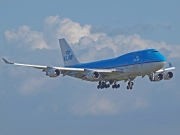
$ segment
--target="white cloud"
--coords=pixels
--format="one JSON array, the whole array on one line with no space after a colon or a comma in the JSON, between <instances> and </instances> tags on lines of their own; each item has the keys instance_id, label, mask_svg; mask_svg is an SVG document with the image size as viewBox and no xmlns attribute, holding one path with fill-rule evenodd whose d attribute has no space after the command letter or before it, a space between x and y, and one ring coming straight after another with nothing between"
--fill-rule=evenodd
<instances>
[{"instance_id":1,"label":"white cloud","mask_svg":"<svg viewBox=\"0 0 180 135\"><path fill-rule=\"evenodd\" d=\"M115 33L117 35L119 33L131 35L131 34L138 33L147 34L156 30L166 30L167 32L171 31L171 30L173 26L171 24L161 23L149 24L137 23L139 24L135 24L129 27L123 28L117 28L113 30L113 34Z\"/></svg>"},{"instance_id":2,"label":"white cloud","mask_svg":"<svg viewBox=\"0 0 180 135\"><path fill-rule=\"evenodd\" d=\"M82 116L89 115L117 115L126 113L130 111L144 109L148 107L148 100L143 98L140 92L139 94L136 90L136 93L127 93L115 91L111 91L109 94L107 91L102 92L98 91L94 91L83 96L85 98L77 99L72 103L72 107L70 108L70 112L73 114Z\"/></svg>"},{"instance_id":3,"label":"white cloud","mask_svg":"<svg viewBox=\"0 0 180 135\"><path fill-rule=\"evenodd\" d=\"M140 50L151 48L155 48L159 50L162 54L166 55L167 58L180 57L180 54L178 53L180 50L180 46L178 45L171 45L167 44L163 41L159 43L155 42L151 40L147 40L140 37L139 35L135 34L133 35L127 35L129 36L123 35L118 35L115 37L104 36L100 36L97 41L93 41L91 38L85 37L80 39L79 43L74 45L76 49L76 51L77 53L78 51L80 60L84 62L86 61L90 61L103 59L116 57L118 56L126 53L129 52ZM105 49L106 51L106 52L104 51Z\"/></svg>"},{"instance_id":4,"label":"white cloud","mask_svg":"<svg viewBox=\"0 0 180 135\"><path fill-rule=\"evenodd\" d=\"M58 38L66 38L69 44L73 44L77 51L83 52L79 56L86 54L89 58L84 58L81 60L95 60L110 57L110 56L107 52L106 55L101 55L104 51L100 51L106 49L110 50L111 57L117 56L131 51L139 50L149 48L155 48L159 50L163 50L168 57L180 57L179 50L180 52L180 45L170 45L163 41L158 43L151 40L147 40L142 38L137 34L131 35L117 35L114 37L110 37L105 33L99 32L93 33L91 32L92 26L88 24L83 26L81 26L78 22L74 22L68 18L60 19L59 16L50 16L45 19L43 25L43 32L33 31L30 27L25 25L21 26L16 30L6 30L5 33L6 40L11 44L22 46L27 46L33 49L40 48L40 49L45 48L53 49L55 48L59 48ZM98 55L103 56L98 58L93 56L97 56Z\"/></svg>"},{"instance_id":5,"label":"white cloud","mask_svg":"<svg viewBox=\"0 0 180 135\"><path fill-rule=\"evenodd\" d=\"M113 114L117 113L117 109L118 109L115 103L109 99L101 96L96 95L95 93L91 93L91 94L88 98L84 99L84 101L83 102L79 100L81 102L75 102L77 103L73 104L72 108L70 109L71 113L78 115L101 115L105 114L110 115L108 114Z\"/></svg>"},{"instance_id":6,"label":"white cloud","mask_svg":"<svg viewBox=\"0 0 180 135\"><path fill-rule=\"evenodd\" d=\"M136 97L134 100L133 105L132 103L132 108L137 109L144 108L148 107L148 103L147 99L145 99L141 97Z\"/></svg>"},{"instance_id":7,"label":"white cloud","mask_svg":"<svg viewBox=\"0 0 180 135\"><path fill-rule=\"evenodd\" d=\"M40 49L43 48L48 48L48 46L44 40L43 38L43 34L42 32L32 31L30 27L25 25L18 27L18 30L7 30L5 31L5 35L7 42L12 43L21 47L22 46L26 46L33 49L40 48Z\"/></svg>"},{"instance_id":8,"label":"white cloud","mask_svg":"<svg viewBox=\"0 0 180 135\"><path fill-rule=\"evenodd\" d=\"M86 36L87 37L91 38L92 40L97 41L99 36L104 35L106 34L102 33L91 33L91 25L86 25L82 26L78 23L77 22L73 22L72 20L68 18L60 19L59 16L52 16L48 17L44 20L43 29L44 27L43 31L46 42L48 43L50 47L55 48L59 47L58 43L58 39L60 38L64 38L71 44L78 43L81 38Z\"/></svg>"},{"instance_id":9,"label":"white cloud","mask_svg":"<svg viewBox=\"0 0 180 135\"><path fill-rule=\"evenodd\" d=\"M38 93L44 91L48 90L49 92L49 89L45 89L44 86L44 85L48 83L47 79L45 77L41 78L37 78L35 77L33 78L29 78L24 80L20 86L19 89L19 91L21 94L26 96L27 95L33 95Z\"/></svg>"}]
</instances>

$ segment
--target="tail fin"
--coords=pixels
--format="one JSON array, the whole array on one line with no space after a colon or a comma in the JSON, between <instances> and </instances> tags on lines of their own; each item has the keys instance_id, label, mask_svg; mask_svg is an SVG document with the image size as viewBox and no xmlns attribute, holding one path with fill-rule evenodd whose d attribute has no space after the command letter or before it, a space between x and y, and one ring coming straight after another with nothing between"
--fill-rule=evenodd
<instances>
[{"instance_id":1,"label":"tail fin","mask_svg":"<svg viewBox=\"0 0 180 135\"><path fill-rule=\"evenodd\" d=\"M59 39L60 46L62 54L62 57L64 62L64 66L69 66L79 64L79 63L73 51L68 44L64 38L63 39Z\"/></svg>"}]
</instances>

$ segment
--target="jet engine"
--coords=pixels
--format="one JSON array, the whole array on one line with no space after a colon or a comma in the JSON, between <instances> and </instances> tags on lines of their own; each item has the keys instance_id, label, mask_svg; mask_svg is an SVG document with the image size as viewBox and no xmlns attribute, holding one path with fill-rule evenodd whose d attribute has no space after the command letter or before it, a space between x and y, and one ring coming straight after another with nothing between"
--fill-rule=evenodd
<instances>
[{"instance_id":1,"label":"jet engine","mask_svg":"<svg viewBox=\"0 0 180 135\"><path fill-rule=\"evenodd\" d=\"M156 73L152 75L152 77L151 75L149 79L152 81L156 81L154 82L158 81L161 81L163 78L163 74L161 73Z\"/></svg>"},{"instance_id":2,"label":"jet engine","mask_svg":"<svg viewBox=\"0 0 180 135\"><path fill-rule=\"evenodd\" d=\"M56 77L60 75L60 70L56 69L49 69L46 73L47 76L52 77Z\"/></svg>"},{"instance_id":3,"label":"jet engine","mask_svg":"<svg viewBox=\"0 0 180 135\"><path fill-rule=\"evenodd\" d=\"M173 77L173 73L171 72L165 72L164 75L164 80L169 80Z\"/></svg>"},{"instance_id":4,"label":"jet engine","mask_svg":"<svg viewBox=\"0 0 180 135\"><path fill-rule=\"evenodd\" d=\"M89 71L86 76L87 79L92 81L93 80L98 80L100 78L100 74L96 71Z\"/></svg>"}]
</instances>

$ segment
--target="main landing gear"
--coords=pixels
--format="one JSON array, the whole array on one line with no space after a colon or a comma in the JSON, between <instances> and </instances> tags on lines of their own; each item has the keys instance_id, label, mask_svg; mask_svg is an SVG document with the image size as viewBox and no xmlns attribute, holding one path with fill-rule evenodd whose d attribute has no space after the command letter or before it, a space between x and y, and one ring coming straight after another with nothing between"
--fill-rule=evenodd
<instances>
[{"instance_id":1,"label":"main landing gear","mask_svg":"<svg viewBox=\"0 0 180 135\"><path fill-rule=\"evenodd\" d=\"M114 89L120 88L120 84L116 84L116 80L112 86L113 90Z\"/></svg>"},{"instance_id":2,"label":"main landing gear","mask_svg":"<svg viewBox=\"0 0 180 135\"><path fill-rule=\"evenodd\" d=\"M130 81L129 80L127 88L128 90L131 89L131 91L134 84L134 82Z\"/></svg>"},{"instance_id":3,"label":"main landing gear","mask_svg":"<svg viewBox=\"0 0 180 135\"><path fill-rule=\"evenodd\" d=\"M99 85L97 87L98 89L109 88L110 86L110 84L106 84L106 82L104 81L99 81Z\"/></svg>"},{"instance_id":4,"label":"main landing gear","mask_svg":"<svg viewBox=\"0 0 180 135\"><path fill-rule=\"evenodd\" d=\"M116 80L112 80L108 81L99 81L97 88L99 89L110 88L111 84L112 86L112 88L115 89L120 88L120 84L119 83L118 85ZM127 86L127 90L130 90L128 89L132 90L134 83L133 81L129 81Z\"/></svg>"},{"instance_id":5,"label":"main landing gear","mask_svg":"<svg viewBox=\"0 0 180 135\"><path fill-rule=\"evenodd\" d=\"M114 81L110 80L108 84L107 81L99 81L99 83L97 87L99 89L109 88L111 84L112 86L112 88L115 89L120 88L120 84L117 84L116 81Z\"/></svg>"}]
</instances>

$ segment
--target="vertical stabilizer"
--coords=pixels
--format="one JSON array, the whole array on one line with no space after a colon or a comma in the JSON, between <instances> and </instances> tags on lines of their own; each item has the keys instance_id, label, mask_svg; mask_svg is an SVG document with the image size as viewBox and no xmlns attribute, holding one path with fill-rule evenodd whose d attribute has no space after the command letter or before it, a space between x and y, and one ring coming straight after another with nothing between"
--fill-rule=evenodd
<instances>
[{"instance_id":1,"label":"vertical stabilizer","mask_svg":"<svg viewBox=\"0 0 180 135\"><path fill-rule=\"evenodd\" d=\"M79 63L73 51L68 44L64 38L63 39L59 39L60 46L63 60L64 62L64 66L70 66L74 65L79 64Z\"/></svg>"}]
</instances>

